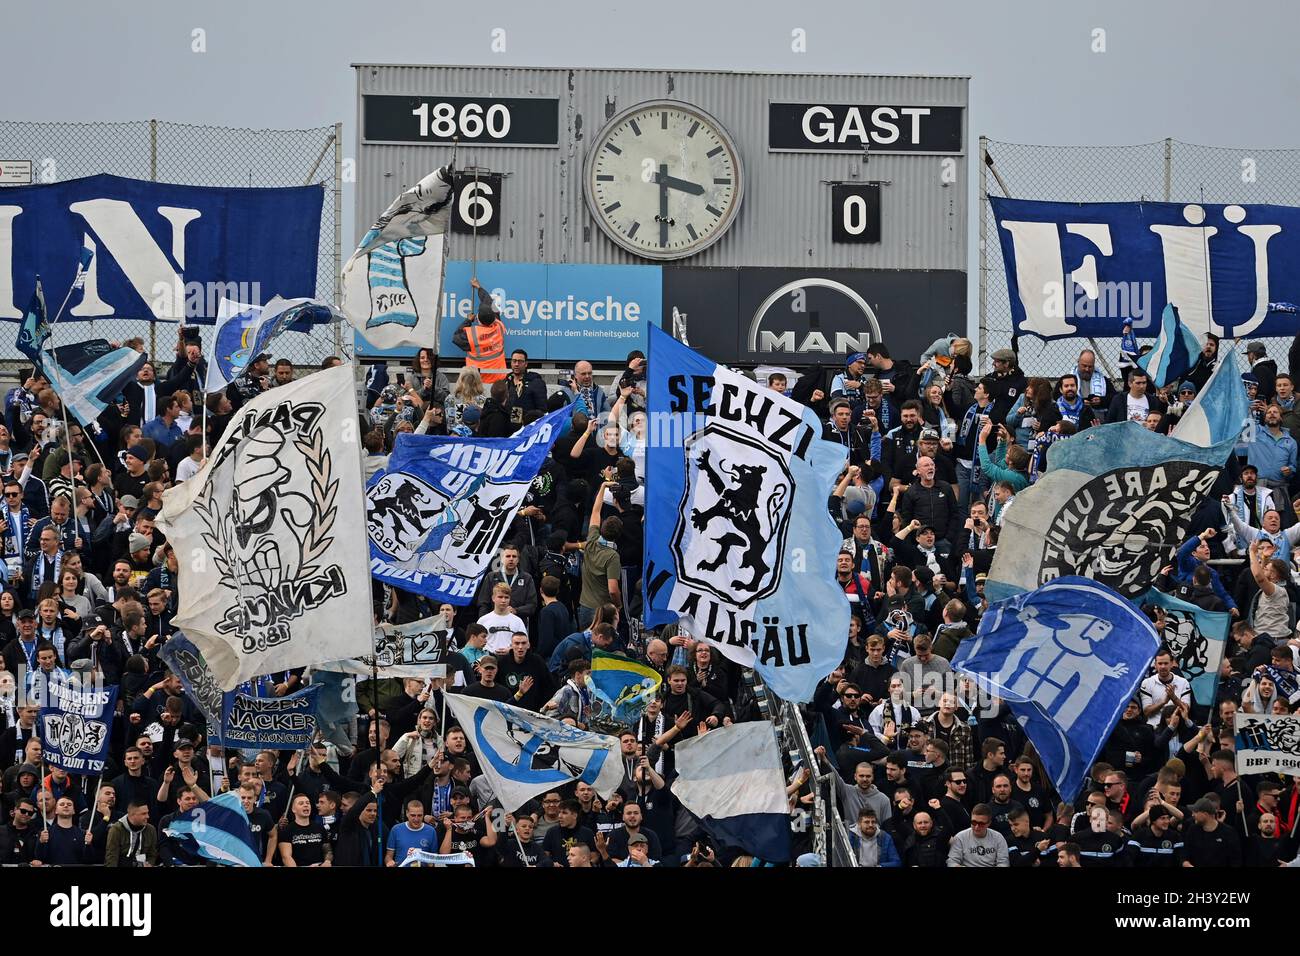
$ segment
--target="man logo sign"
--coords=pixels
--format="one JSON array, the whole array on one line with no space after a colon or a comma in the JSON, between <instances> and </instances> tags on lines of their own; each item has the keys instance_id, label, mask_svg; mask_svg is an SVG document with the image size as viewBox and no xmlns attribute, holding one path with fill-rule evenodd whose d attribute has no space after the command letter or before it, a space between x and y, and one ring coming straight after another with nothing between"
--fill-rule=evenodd
<instances>
[{"instance_id":1,"label":"man logo sign","mask_svg":"<svg viewBox=\"0 0 1300 956\"><path fill-rule=\"evenodd\" d=\"M842 355L866 351L872 343L883 340L881 330L875 311L858 292L843 283L828 278L808 277L789 282L775 290L761 303L750 322L747 340L749 353L793 352ZM787 297L791 298L791 313L797 316L809 312L804 308L795 308L796 302L801 303L808 289L825 289L843 296L861 312L866 328L828 333L809 327L805 317L798 321L799 329L791 328L792 320L777 318L784 310L776 309L767 325L777 328L764 328L765 320L778 302Z\"/></svg>"}]
</instances>

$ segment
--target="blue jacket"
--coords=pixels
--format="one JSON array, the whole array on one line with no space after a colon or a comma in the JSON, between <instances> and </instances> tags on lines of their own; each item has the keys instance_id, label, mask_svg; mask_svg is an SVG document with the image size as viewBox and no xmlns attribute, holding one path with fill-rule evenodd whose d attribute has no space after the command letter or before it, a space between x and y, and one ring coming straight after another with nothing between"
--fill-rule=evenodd
<instances>
[{"instance_id":1,"label":"blue jacket","mask_svg":"<svg viewBox=\"0 0 1300 956\"><path fill-rule=\"evenodd\" d=\"M1273 481L1286 481L1288 476L1284 476L1281 472L1282 467L1289 467L1293 475L1297 465L1297 443L1289 433L1283 430L1280 436L1276 437L1266 428L1257 428L1254 440L1247 445L1247 461L1256 467L1260 478Z\"/></svg>"},{"instance_id":2,"label":"blue jacket","mask_svg":"<svg viewBox=\"0 0 1300 956\"><path fill-rule=\"evenodd\" d=\"M1173 575L1174 580L1180 584L1188 586L1192 585L1192 573L1203 563L1192 554L1200 543L1199 537L1193 537L1179 547ZM1238 606L1224 588L1216 569L1209 568L1211 586L1215 594L1230 611Z\"/></svg>"},{"instance_id":3,"label":"blue jacket","mask_svg":"<svg viewBox=\"0 0 1300 956\"><path fill-rule=\"evenodd\" d=\"M548 668L553 673L566 669L566 662L572 650L579 649L583 652L583 656L590 657L592 645L592 633L590 629L570 634L561 641L549 659Z\"/></svg>"},{"instance_id":4,"label":"blue jacket","mask_svg":"<svg viewBox=\"0 0 1300 956\"><path fill-rule=\"evenodd\" d=\"M878 828L876 837L878 845L879 855L878 867L883 868L901 868L902 862L890 833ZM855 828L848 831L849 841L855 855L859 852L862 838Z\"/></svg>"}]
</instances>

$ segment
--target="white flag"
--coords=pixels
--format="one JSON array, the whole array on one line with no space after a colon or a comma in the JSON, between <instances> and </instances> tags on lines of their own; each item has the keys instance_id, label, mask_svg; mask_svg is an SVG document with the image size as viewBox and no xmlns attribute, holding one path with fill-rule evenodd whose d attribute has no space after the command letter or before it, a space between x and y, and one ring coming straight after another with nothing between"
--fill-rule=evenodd
<instances>
[{"instance_id":1,"label":"white flag","mask_svg":"<svg viewBox=\"0 0 1300 956\"><path fill-rule=\"evenodd\" d=\"M503 807L510 811L518 808L537 795L577 780L588 783L604 798L619 788L624 776L618 740L611 736L580 730L568 724L504 703L457 694L447 694L447 706L466 735Z\"/></svg>"},{"instance_id":2,"label":"white flag","mask_svg":"<svg viewBox=\"0 0 1300 956\"><path fill-rule=\"evenodd\" d=\"M372 652L373 621L354 383L350 366L338 366L272 390L243 405L212 452L208 463L194 478L165 492L159 523L173 544L178 558L180 603L175 622L202 652L223 691L257 675Z\"/></svg>"},{"instance_id":3,"label":"white flag","mask_svg":"<svg viewBox=\"0 0 1300 956\"><path fill-rule=\"evenodd\" d=\"M453 198L453 170L448 166L439 168L399 195L366 234L342 270L342 310L352 325L377 348L386 349L427 344L434 339L434 328L440 307L444 244Z\"/></svg>"}]
</instances>

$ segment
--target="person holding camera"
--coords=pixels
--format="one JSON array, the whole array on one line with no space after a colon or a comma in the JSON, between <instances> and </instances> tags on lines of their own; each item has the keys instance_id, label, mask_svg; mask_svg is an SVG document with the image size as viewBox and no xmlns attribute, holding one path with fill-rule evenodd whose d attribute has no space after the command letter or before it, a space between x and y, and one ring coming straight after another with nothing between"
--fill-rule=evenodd
<instances>
[{"instance_id":1,"label":"person holding camera","mask_svg":"<svg viewBox=\"0 0 1300 956\"><path fill-rule=\"evenodd\" d=\"M162 386L159 390L160 396L183 390L202 394L207 375L207 360L203 357L199 328L195 326L182 326L178 331L178 339L176 349L176 359L169 370Z\"/></svg>"}]
</instances>

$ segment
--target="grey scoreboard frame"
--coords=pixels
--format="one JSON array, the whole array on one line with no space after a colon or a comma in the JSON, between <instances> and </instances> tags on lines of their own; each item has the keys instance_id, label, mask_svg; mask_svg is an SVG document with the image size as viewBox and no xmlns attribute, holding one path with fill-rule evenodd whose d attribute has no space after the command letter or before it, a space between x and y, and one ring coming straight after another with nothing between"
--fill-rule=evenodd
<instances>
[{"instance_id":1,"label":"grey scoreboard frame","mask_svg":"<svg viewBox=\"0 0 1300 956\"><path fill-rule=\"evenodd\" d=\"M639 102L660 98L678 99L708 111L728 129L745 161L749 187L736 219L726 235L713 246L675 264L694 267L753 267L966 270L971 145L967 77L843 75L743 72L370 64L353 64L357 77L357 140L356 237L383 211L398 190L449 158L451 146L367 143L363 138L363 97L369 94L560 99L558 147L461 142L457 162L507 174L509 193L499 238L479 241L479 258L519 262L648 264L609 240L589 216L582 179L586 145L609 117ZM955 153L897 153L874 147L868 153L775 151L768 148L768 106L774 102L838 105L847 103L961 107L963 111L962 149ZM879 244L833 244L831 238L831 185L839 183L881 182L882 239ZM944 182L945 160L956 160L956 182ZM453 244L451 255L463 258Z\"/></svg>"}]
</instances>

